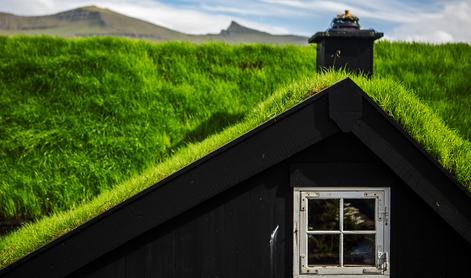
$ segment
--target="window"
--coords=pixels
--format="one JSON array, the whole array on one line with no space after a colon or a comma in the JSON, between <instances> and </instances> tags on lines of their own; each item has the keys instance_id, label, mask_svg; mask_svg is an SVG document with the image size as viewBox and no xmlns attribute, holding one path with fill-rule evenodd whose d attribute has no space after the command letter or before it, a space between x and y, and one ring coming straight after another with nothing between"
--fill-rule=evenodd
<instances>
[{"instance_id":1,"label":"window","mask_svg":"<svg viewBox=\"0 0 471 278\"><path fill-rule=\"evenodd\" d=\"M351 275L364 275L368 277L389 277L388 257L389 249L389 188L294 188L294 232L293 236L294 250L293 266L294 270L294 277L314 277L318 275L324 275L330 277L347 277Z\"/></svg>"}]
</instances>

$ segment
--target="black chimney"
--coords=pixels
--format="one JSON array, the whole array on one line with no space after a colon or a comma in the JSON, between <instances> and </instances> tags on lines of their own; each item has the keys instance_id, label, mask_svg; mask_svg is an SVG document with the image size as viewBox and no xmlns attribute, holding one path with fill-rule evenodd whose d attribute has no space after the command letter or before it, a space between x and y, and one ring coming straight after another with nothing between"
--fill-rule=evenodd
<instances>
[{"instance_id":1,"label":"black chimney","mask_svg":"<svg viewBox=\"0 0 471 278\"><path fill-rule=\"evenodd\" d=\"M373 72L373 46L374 40L381 38L384 34L371 29L360 29L359 18L353 15L346 9L345 14L340 14L332 20L331 28L324 32L318 32L309 39L309 43L317 43L317 70L318 72L328 68L332 68L337 69L344 68L348 71L356 73L362 73L371 76Z\"/></svg>"}]
</instances>

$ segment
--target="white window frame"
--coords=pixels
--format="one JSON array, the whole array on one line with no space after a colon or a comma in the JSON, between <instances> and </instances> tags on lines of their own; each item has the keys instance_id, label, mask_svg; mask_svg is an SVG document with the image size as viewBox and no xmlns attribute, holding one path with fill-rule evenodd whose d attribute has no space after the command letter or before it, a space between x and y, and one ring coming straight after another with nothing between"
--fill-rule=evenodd
<instances>
[{"instance_id":1,"label":"white window frame","mask_svg":"<svg viewBox=\"0 0 471 278\"><path fill-rule=\"evenodd\" d=\"M389 276L390 225L389 221L390 217L390 188L342 187L294 187L294 200L293 205L294 209L293 238L293 272L294 278L323 277L335 278L333 277L352 278L364 277L371 278L384 278ZM343 220L340 221L340 226L339 231L330 231L330 233L340 234L339 253L341 266L308 266L307 245L307 234L326 234L326 231L307 231L307 219L308 204L307 200L312 199L340 199L340 208L343 208L343 198L358 199L376 199L375 214L375 232L356 231L352 233L356 234L376 234L376 238L375 251L376 255L374 267L362 266L343 266ZM340 217L343 218L343 209L340 209Z\"/></svg>"}]
</instances>

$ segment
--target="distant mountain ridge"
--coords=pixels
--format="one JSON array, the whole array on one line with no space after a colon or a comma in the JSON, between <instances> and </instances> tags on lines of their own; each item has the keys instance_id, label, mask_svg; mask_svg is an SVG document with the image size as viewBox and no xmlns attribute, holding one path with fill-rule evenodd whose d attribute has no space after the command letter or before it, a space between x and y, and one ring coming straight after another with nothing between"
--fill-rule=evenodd
<instances>
[{"instance_id":1,"label":"distant mountain ridge","mask_svg":"<svg viewBox=\"0 0 471 278\"><path fill-rule=\"evenodd\" d=\"M269 33L260 31L258 30L249 28L241 25L235 21L231 21L231 22L228 28L224 30L221 30L220 34L222 35L226 35L241 34L241 33L248 34L257 34L270 35Z\"/></svg>"},{"instance_id":2,"label":"distant mountain ridge","mask_svg":"<svg viewBox=\"0 0 471 278\"><path fill-rule=\"evenodd\" d=\"M233 20L227 29L222 30L217 34L195 35L187 34L166 28L146 21L121 14L108 9L92 6L87 6L50 15L38 16L20 16L8 13L4 13L0 12L0 35L15 35L19 34L38 35L45 34L66 37L109 36L114 36L138 38L142 38L161 41L172 40L180 40L196 42L210 41L241 42L289 43L300 44L307 44L307 37L292 35L274 35L254 29L243 26Z\"/></svg>"}]
</instances>

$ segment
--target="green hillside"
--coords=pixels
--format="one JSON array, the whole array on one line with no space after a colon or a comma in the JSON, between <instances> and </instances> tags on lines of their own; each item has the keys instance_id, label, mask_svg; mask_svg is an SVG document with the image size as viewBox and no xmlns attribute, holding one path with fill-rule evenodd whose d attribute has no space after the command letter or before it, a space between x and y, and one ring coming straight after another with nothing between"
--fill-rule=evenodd
<instances>
[{"instance_id":1,"label":"green hillside","mask_svg":"<svg viewBox=\"0 0 471 278\"><path fill-rule=\"evenodd\" d=\"M153 44L148 42L114 38L64 39L45 37L0 37L0 164L0 217L4 219L30 219L58 213L87 202L100 194L117 194L122 197L98 204L101 197L93 201L96 207L108 206L155 181L162 174L143 177L140 173L156 165L166 165L169 158L176 159L174 154L185 148L242 121L254 113L253 109L278 89L295 80L309 76L315 78L315 51L313 46L277 46L257 44L244 45L172 43ZM457 165L463 164L462 151L457 151L453 144L461 144L464 149L469 148L470 84L467 74L471 69L471 46L462 44L435 45L381 42L376 45L375 69L377 77L388 78L388 86L379 86L376 90L392 90L393 84L419 97L419 103L425 103L441 116L445 123L466 139L450 139L450 148L443 144L440 130L415 128L410 131L420 141L436 138L426 148L442 161L440 162L466 185L470 184L468 173ZM130 178L146 180L122 196L109 189L129 182ZM335 75L322 81L325 87L341 76ZM167 174L178 167L172 166L162 172ZM172 165L190 162L193 156ZM421 112L415 116L405 117L415 121ZM209 150L220 143L204 147ZM386 92L387 97L394 98L391 92Z\"/></svg>"},{"instance_id":2,"label":"green hillside","mask_svg":"<svg viewBox=\"0 0 471 278\"><path fill-rule=\"evenodd\" d=\"M178 40L187 39L188 35L159 26L106 9L93 6L87 6L51 15L37 16L22 16L6 13L0 13L0 34L5 35L23 34L24 35L51 35L68 37L77 36L110 35L125 36L143 37L151 39L163 40L170 39Z\"/></svg>"},{"instance_id":3,"label":"green hillside","mask_svg":"<svg viewBox=\"0 0 471 278\"><path fill-rule=\"evenodd\" d=\"M290 81L302 74L314 71L315 51L307 47L255 45L235 46L216 44L165 43L161 44L110 38L69 40L43 37L29 38L4 38L0 39L0 149L0 216L5 217L18 217L31 218L68 208L92 197L147 167L163 160L184 145L199 140L239 120L256 104L271 94L279 85Z\"/></svg>"},{"instance_id":4,"label":"green hillside","mask_svg":"<svg viewBox=\"0 0 471 278\"><path fill-rule=\"evenodd\" d=\"M456 44L444 44L438 45L418 43L397 43L379 42L375 48L375 69L377 75L394 79L412 90L442 118L450 128L457 130L466 140L471 140L471 81L469 77L471 70L471 45L462 43Z\"/></svg>"}]
</instances>

